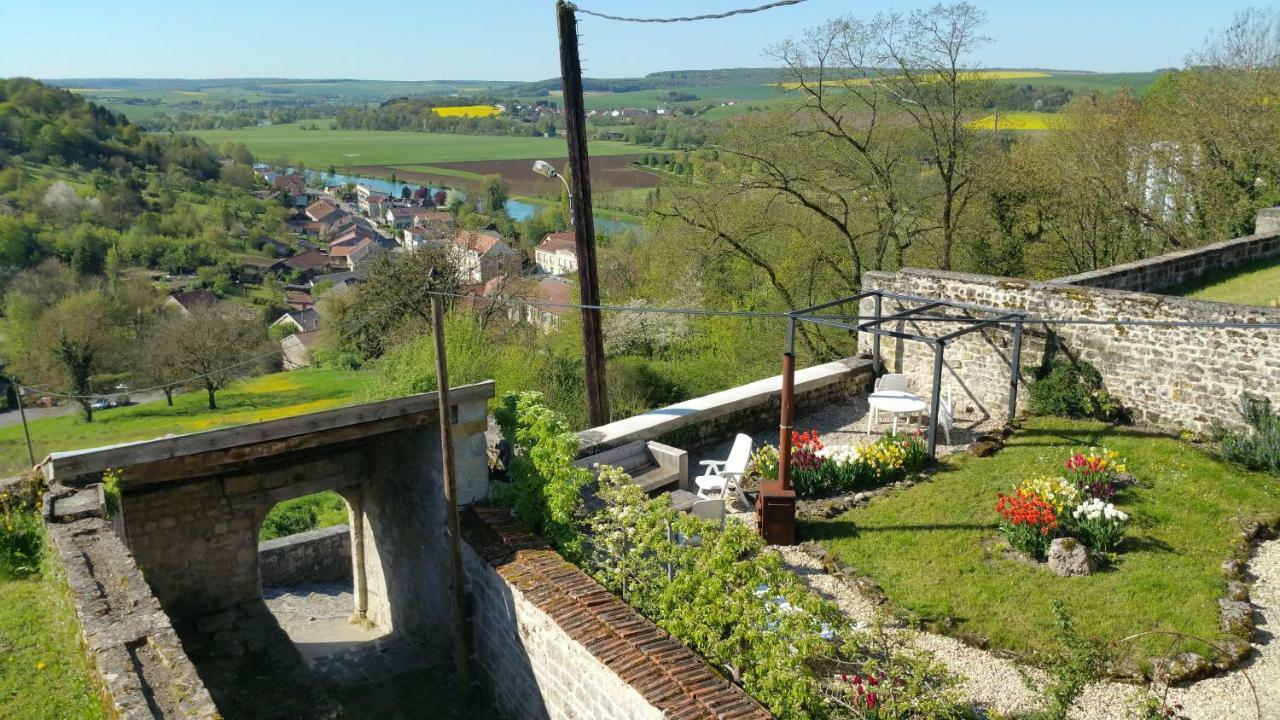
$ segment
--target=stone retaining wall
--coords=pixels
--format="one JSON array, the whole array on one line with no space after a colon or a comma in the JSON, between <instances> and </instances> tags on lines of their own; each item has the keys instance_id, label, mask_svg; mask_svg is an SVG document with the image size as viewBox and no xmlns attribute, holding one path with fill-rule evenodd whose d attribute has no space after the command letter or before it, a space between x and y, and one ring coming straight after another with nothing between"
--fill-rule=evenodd
<instances>
[{"instance_id":1,"label":"stone retaining wall","mask_svg":"<svg viewBox=\"0 0 1280 720\"><path fill-rule=\"evenodd\" d=\"M751 434L777 427L780 411L781 379L780 375L697 398L578 433L580 458L639 440L653 440L689 451L705 449L740 432ZM873 377L871 360L862 358L847 358L796 371L794 390L797 416L865 392Z\"/></svg>"},{"instance_id":2,"label":"stone retaining wall","mask_svg":"<svg viewBox=\"0 0 1280 720\"><path fill-rule=\"evenodd\" d=\"M1262 394L1280 403L1280 335L1277 331L1126 325L1056 325L1051 329L1055 342L1049 344L1050 328L1027 325L1024 335L1021 363L1020 404L1025 407L1027 383L1045 359L1049 346L1092 363L1102 374L1106 389L1132 413L1134 421L1170 433L1188 431L1207 434L1215 424L1241 425L1237 407L1243 392ZM871 272L863 277L866 288L1025 312L1037 317L1105 320L1122 319L1187 321L1280 322L1280 309L1269 309L1098 288L961 273L907 268L897 273ZM946 347L943 383L952 387L960 411L972 408L1002 419L1006 410L1010 373L1011 330L993 329L965 335ZM887 368L911 375L915 387L925 394L930 389L933 353L924 343L884 339L881 347ZM928 329L912 323L900 323L907 331L935 336L961 327L946 323L929 323ZM914 304L885 300L886 315ZM872 312L870 301L863 301L862 313Z\"/></svg>"},{"instance_id":3,"label":"stone retaining wall","mask_svg":"<svg viewBox=\"0 0 1280 720\"><path fill-rule=\"evenodd\" d=\"M478 675L493 692L499 708L517 720L552 718L591 718L595 720L687 720L716 718L720 720L763 720L772 716L741 689L724 679L687 647L666 634L517 524L506 509L478 509L463 514L464 558L472 610L471 623Z\"/></svg>"},{"instance_id":4,"label":"stone retaining wall","mask_svg":"<svg viewBox=\"0 0 1280 720\"><path fill-rule=\"evenodd\" d=\"M263 587L288 587L307 582L319 582L339 580L350 580L352 576L352 565L350 527L344 524L296 534L259 543L259 565Z\"/></svg>"},{"instance_id":5,"label":"stone retaining wall","mask_svg":"<svg viewBox=\"0 0 1280 720\"><path fill-rule=\"evenodd\" d=\"M131 719L150 718L174 718L212 720L221 717L212 698L186 653L170 622L127 549L103 519L97 487L90 487L73 496L51 497L46 506L46 529L67 575L84 644L105 695L118 717ZM65 516L57 509L60 504L76 508Z\"/></svg>"},{"instance_id":6,"label":"stone retaining wall","mask_svg":"<svg viewBox=\"0 0 1280 720\"><path fill-rule=\"evenodd\" d=\"M1256 234L1228 240L1193 249L1180 251L1057 279L1053 282L1103 288L1141 292L1160 292L1174 288L1213 272L1232 269L1257 260L1280 258L1280 208L1270 208L1259 212L1256 227Z\"/></svg>"}]
</instances>

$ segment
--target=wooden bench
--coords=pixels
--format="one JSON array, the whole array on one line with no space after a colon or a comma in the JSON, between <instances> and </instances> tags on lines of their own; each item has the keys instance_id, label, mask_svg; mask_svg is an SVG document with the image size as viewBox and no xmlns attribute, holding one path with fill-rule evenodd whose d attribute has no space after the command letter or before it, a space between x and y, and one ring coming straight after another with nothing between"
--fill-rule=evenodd
<instances>
[{"instance_id":1,"label":"wooden bench","mask_svg":"<svg viewBox=\"0 0 1280 720\"><path fill-rule=\"evenodd\" d=\"M650 494L667 490L688 490L688 453L683 450L652 441L636 441L610 450L580 459L575 464L596 473L598 465L607 465L620 468L630 476L636 484Z\"/></svg>"}]
</instances>

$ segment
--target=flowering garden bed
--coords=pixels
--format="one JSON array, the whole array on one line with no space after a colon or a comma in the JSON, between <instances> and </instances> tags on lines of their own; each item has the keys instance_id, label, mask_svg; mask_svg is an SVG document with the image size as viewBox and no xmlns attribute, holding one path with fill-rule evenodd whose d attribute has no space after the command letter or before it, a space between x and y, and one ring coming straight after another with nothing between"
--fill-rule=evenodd
<instances>
[{"instance_id":1,"label":"flowering garden bed","mask_svg":"<svg viewBox=\"0 0 1280 720\"><path fill-rule=\"evenodd\" d=\"M1080 632L1116 646L1126 659L1142 667L1168 650L1168 641L1148 637L1121 644L1123 638L1156 628L1178 631L1220 644L1233 640L1219 625L1219 600L1227 594L1221 565L1238 554L1241 527L1280 511L1280 488L1271 477L1237 469L1180 440L1090 421L1034 418L1015 434L999 454L989 458L958 457L926 481L876 499L833 520L807 525L806 532L823 540L834 555L881 586L891 602L961 636L981 638L991 646L1033 660L1063 651L1052 608L1057 600L1075 619ZM1081 540L1077 508L1084 520L1117 520L1115 504L1127 517L1122 540L1100 538L1110 563L1088 577L1057 577L1040 566L1017 559L1000 532L1002 517L996 508L998 493L1015 495L1028 478L1027 490L1042 502L1041 520L1052 510L1054 535L1072 525L1071 534ZM1050 481L1073 477L1066 460L1104 446L1126 460L1138 479L1109 500L1106 487L1090 488L1102 505L1089 501L1073 480L1051 487ZM1076 490L1076 498L1062 498L1059 512L1056 493ZM1113 502L1112 518L1106 518L1106 502ZM1190 647L1209 656L1210 649Z\"/></svg>"}]
</instances>

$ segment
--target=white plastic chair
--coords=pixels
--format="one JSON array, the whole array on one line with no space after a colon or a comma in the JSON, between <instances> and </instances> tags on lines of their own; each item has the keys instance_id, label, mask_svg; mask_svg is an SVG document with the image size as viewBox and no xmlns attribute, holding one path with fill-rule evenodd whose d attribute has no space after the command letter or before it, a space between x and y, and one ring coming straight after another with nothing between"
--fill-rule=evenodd
<instances>
[{"instance_id":1,"label":"white plastic chair","mask_svg":"<svg viewBox=\"0 0 1280 720\"><path fill-rule=\"evenodd\" d=\"M722 528L725 520L726 514L724 497L700 500L694 504L690 511L693 516L706 520L718 523Z\"/></svg>"},{"instance_id":2,"label":"white plastic chair","mask_svg":"<svg viewBox=\"0 0 1280 720\"><path fill-rule=\"evenodd\" d=\"M718 497L722 500L731 489L737 490L737 483L744 474L751 455L752 445L751 437L740 432L736 437L728 458L723 461L705 460L701 462L707 471L694 480L698 488L697 494L704 498Z\"/></svg>"},{"instance_id":3,"label":"white plastic chair","mask_svg":"<svg viewBox=\"0 0 1280 720\"><path fill-rule=\"evenodd\" d=\"M951 387L947 385L945 395L939 405L939 409L938 426L943 430L948 445L952 445L950 431L954 424L954 404L952 398L952 394Z\"/></svg>"}]
</instances>

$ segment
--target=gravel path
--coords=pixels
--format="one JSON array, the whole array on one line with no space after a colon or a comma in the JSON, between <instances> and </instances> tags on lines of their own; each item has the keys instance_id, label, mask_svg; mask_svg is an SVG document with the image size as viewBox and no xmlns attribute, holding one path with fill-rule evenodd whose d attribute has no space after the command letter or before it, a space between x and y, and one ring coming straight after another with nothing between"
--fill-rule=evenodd
<instances>
[{"instance_id":1,"label":"gravel path","mask_svg":"<svg viewBox=\"0 0 1280 720\"><path fill-rule=\"evenodd\" d=\"M1258 610L1257 652L1245 668L1258 694L1262 715L1256 713L1244 673L1237 671L1171 690L1167 702L1182 704L1182 713L1191 720L1247 720L1280 718L1280 643L1275 642L1267 621L1274 627L1280 614L1280 540L1261 543L1247 567L1254 580L1250 595ZM1027 712L1038 708L1042 695L1026 682L1029 677L1034 686L1043 686L1045 674L944 636L924 631L907 635L910 646L929 653L961 679L960 690L974 704L1004 713ZM797 547L777 547L777 551L787 566L815 592L836 604L849 617L861 625L874 621L875 608L857 591L823 571L820 561ZM1107 681L1089 686L1071 711L1072 720L1126 720L1143 688ZM750 513L740 512L734 516L749 521Z\"/></svg>"}]
</instances>

